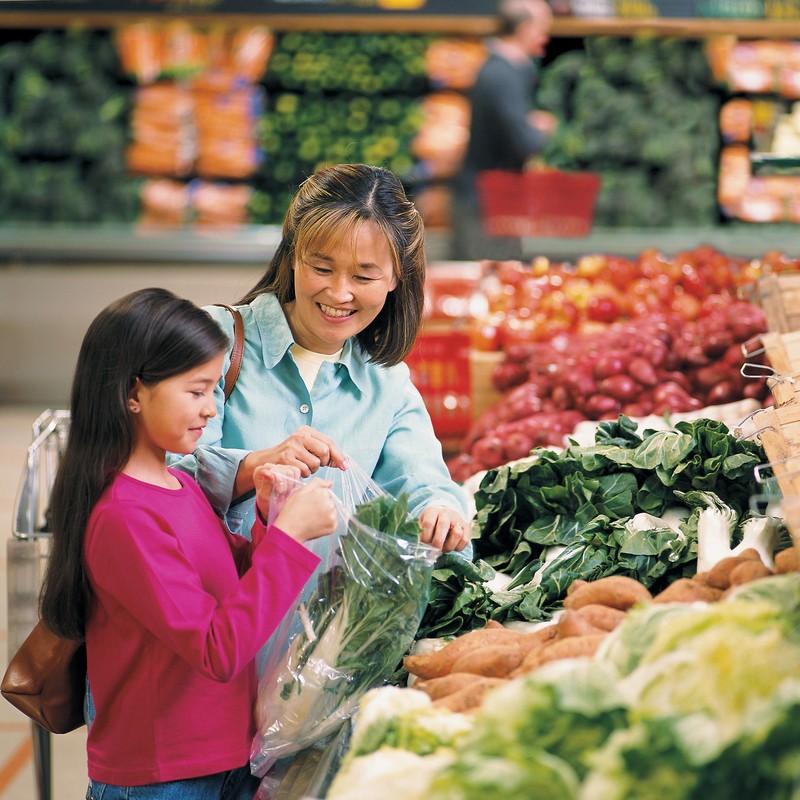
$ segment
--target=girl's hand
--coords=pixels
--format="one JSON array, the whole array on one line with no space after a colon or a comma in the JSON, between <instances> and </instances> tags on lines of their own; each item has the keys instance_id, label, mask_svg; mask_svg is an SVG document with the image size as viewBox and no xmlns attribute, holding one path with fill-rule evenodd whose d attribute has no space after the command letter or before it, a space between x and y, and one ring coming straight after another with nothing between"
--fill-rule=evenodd
<instances>
[{"instance_id":1,"label":"girl's hand","mask_svg":"<svg viewBox=\"0 0 800 800\"><path fill-rule=\"evenodd\" d=\"M469 542L471 537L471 526L457 511L445 507L429 506L423 510L419 517L419 521L422 528L420 540L446 552L463 550Z\"/></svg>"},{"instance_id":2,"label":"girl's hand","mask_svg":"<svg viewBox=\"0 0 800 800\"><path fill-rule=\"evenodd\" d=\"M335 498L331 490L332 482L315 478L293 491L286 500L273 523L288 535L301 543L333 533L336 529L338 520Z\"/></svg>"},{"instance_id":3,"label":"girl's hand","mask_svg":"<svg viewBox=\"0 0 800 800\"><path fill-rule=\"evenodd\" d=\"M256 468L253 473L253 482L256 495L256 503L257 509L263 521L267 521L269 517L269 507L273 494L281 495L289 491L300 478L300 470L296 467L272 464L266 464Z\"/></svg>"}]
</instances>

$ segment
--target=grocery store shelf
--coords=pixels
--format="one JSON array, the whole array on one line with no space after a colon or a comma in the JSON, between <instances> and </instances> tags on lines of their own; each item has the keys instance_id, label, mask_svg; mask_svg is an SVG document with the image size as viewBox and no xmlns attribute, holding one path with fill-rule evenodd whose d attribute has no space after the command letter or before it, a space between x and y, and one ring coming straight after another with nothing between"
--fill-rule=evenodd
<instances>
[{"instance_id":1,"label":"grocery store shelf","mask_svg":"<svg viewBox=\"0 0 800 800\"><path fill-rule=\"evenodd\" d=\"M54 264L67 266L71 264L208 264L263 265L271 258L280 240L280 228L276 226L245 226L233 229L195 229L160 231L145 231L126 226L68 227L42 226L0 226L0 266L12 264ZM589 236L580 238L523 238L523 253L526 258L544 256L555 259L571 260L587 254L606 253L632 257L653 247L669 255L702 245L709 245L729 255L750 258L760 256L771 250L781 250L791 256L800 256L800 227L792 225L740 224L712 228L630 229L609 229L595 228ZM433 229L426 233L428 260L432 263L449 260L450 238L448 231Z\"/></svg>"},{"instance_id":2,"label":"grocery store shelf","mask_svg":"<svg viewBox=\"0 0 800 800\"><path fill-rule=\"evenodd\" d=\"M604 253L633 257L645 250L655 248L669 255L704 245L711 246L728 255L747 258L759 257L772 250L780 250L791 256L800 255L800 229L793 225L738 224L727 226L694 229L682 227L670 229L594 229L588 237L577 239L527 238L523 240L523 251L526 258L541 256L557 259L568 259L587 254Z\"/></svg>"},{"instance_id":3,"label":"grocery store shelf","mask_svg":"<svg viewBox=\"0 0 800 800\"><path fill-rule=\"evenodd\" d=\"M151 262L168 263L264 263L271 258L280 240L280 228L276 226L246 226L234 229L143 230L128 226L72 226L68 227L46 226L1 226L0 231L0 262L53 263L122 262L129 263Z\"/></svg>"},{"instance_id":4,"label":"grocery store shelf","mask_svg":"<svg viewBox=\"0 0 800 800\"><path fill-rule=\"evenodd\" d=\"M0 3L0 27L12 28L84 26L102 28L112 28L125 23L153 17L163 20L190 17L195 24L265 25L275 30L311 30L349 32L391 32L452 34L481 36L490 34L495 29L492 15L444 15L384 12L379 14L312 14L205 13L181 9L172 14L154 6L154 11L95 10L63 9L23 11L3 10ZM550 33L555 38L581 38L589 36L631 36L639 33L693 39L723 34L728 34L744 38L800 38L800 19L657 18L591 18L557 17Z\"/></svg>"}]
</instances>

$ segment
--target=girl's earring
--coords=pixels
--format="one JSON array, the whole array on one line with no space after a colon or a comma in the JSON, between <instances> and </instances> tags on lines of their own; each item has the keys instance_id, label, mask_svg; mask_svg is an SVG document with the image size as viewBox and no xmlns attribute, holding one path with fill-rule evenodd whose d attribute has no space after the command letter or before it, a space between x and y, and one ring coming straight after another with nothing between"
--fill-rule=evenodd
<instances>
[{"instance_id":1,"label":"girl's earring","mask_svg":"<svg viewBox=\"0 0 800 800\"><path fill-rule=\"evenodd\" d=\"M132 403L129 406L131 412L134 413L139 413L140 407L138 404Z\"/></svg>"}]
</instances>

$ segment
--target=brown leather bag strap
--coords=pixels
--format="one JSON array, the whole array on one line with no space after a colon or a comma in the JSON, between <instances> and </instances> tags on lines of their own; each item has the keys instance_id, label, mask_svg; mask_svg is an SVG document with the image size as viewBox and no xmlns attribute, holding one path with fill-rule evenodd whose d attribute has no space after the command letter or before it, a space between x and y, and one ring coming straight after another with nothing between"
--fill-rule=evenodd
<instances>
[{"instance_id":1,"label":"brown leather bag strap","mask_svg":"<svg viewBox=\"0 0 800 800\"><path fill-rule=\"evenodd\" d=\"M224 395L226 403L232 392L238 377L242 364L244 349L244 325L242 316L239 310L230 305L222 303L218 303L213 305L225 308L231 313L234 321L234 340L231 355L231 359L229 368L225 375L224 386Z\"/></svg>"}]
</instances>

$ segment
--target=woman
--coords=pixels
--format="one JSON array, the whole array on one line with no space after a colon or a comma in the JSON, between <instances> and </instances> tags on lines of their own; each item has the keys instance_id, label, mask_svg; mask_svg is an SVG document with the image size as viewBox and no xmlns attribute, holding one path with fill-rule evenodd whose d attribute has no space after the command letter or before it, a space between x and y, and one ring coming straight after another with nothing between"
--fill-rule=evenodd
<instances>
[{"instance_id":1,"label":"woman","mask_svg":"<svg viewBox=\"0 0 800 800\"><path fill-rule=\"evenodd\" d=\"M469 543L465 493L450 477L428 413L403 361L413 346L423 320L425 264L423 221L396 176L384 168L344 163L319 170L302 184L287 212L279 246L262 279L239 301L246 334L241 372L226 403L221 384L216 393L217 415L209 424L194 455L178 464L194 475L233 530L248 530L252 519L252 471L263 462L298 466L308 476L324 465L345 468L351 458L387 492L395 496L405 490L410 495L410 509L422 525L422 540L446 551L463 551ZM213 307L207 309L233 341L233 318L226 309ZM231 495L241 500L228 505Z\"/></svg>"}]
</instances>

